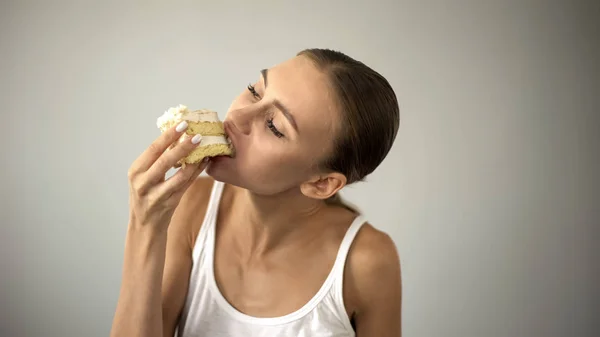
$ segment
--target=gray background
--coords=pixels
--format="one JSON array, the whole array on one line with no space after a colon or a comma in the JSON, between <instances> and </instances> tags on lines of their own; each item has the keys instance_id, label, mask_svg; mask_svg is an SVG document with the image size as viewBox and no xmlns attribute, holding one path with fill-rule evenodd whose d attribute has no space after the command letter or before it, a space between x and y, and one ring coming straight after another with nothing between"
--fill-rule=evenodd
<instances>
[{"instance_id":1,"label":"gray background","mask_svg":"<svg viewBox=\"0 0 600 337\"><path fill-rule=\"evenodd\" d=\"M179 104L217 109L223 116L232 99L259 76L258 70L281 62L307 46L337 48L377 69L387 77L399 95L402 113L400 133L388 158L367 181L347 189L344 195L359 205L373 224L391 234L401 254L404 280L404 336L599 336L600 278L598 256L600 209L599 180L600 6L597 1L472 1L291 2L285 1L106 2L3 1L0 8L0 96L2 112L2 150L0 253L0 336L107 336L118 295L128 208L126 171L132 160L159 134L154 121L166 108Z\"/></svg>"}]
</instances>

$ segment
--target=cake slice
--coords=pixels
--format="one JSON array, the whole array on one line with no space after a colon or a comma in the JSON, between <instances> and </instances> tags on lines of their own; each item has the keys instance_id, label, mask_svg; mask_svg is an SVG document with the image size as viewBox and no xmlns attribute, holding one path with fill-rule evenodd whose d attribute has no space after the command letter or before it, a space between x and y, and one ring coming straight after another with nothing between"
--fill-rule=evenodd
<instances>
[{"instance_id":1,"label":"cake slice","mask_svg":"<svg viewBox=\"0 0 600 337\"><path fill-rule=\"evenodd\" d=\"M226 136L222 122L219 120L217 112L206 109L192 111L182 104L178 106L170 108L161 116L157 120L157 127L163 132L183 121L188 122L188 127L185 133L189 135L194 135L198 134L202 135L202 139L197 148L192 151L189 155L180 161L181 165L196 163L200 162L206 157L211 157L223 155L233 156L233 149L230 142ZM180 139L181 142L185 138L185 134Z\"/></svg>"}]
</instances>

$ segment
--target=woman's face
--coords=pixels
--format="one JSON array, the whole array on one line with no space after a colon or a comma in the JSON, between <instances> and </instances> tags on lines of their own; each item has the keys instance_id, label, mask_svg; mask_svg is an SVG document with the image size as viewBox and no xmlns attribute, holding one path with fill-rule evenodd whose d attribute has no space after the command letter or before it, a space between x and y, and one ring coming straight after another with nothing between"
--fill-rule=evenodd
<instances>
[{"instance_id":1,"label":"woman's face","mask_svg":"<svg viewBox=\"0 0 600 337\"><path fill-rule=\"evenodd\" d=\"M312 61L303 56L297 56L270 69L262 71L257 82L244 89L231 105L224 122L226 132L229 136L236 151L235 157L214 157L206 172L217 180L245 188L262 195L272 195L289 190L308 180L318 176L317 164L331 152L334 137L338 129L338 115L336 111L334 97L325 75L316 68Z\"/></svg>"}]
</instances>

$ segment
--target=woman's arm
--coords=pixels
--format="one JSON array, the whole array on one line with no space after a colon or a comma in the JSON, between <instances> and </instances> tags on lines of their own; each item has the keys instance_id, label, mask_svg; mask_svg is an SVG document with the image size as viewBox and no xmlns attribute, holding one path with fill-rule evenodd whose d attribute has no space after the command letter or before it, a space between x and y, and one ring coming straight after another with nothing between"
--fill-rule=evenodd
<instances>
[{"instance_id":1,"label":"woman's arm","mask_svg":"<svg viewBox=\"0 0 600 337\"><path fill-rule=\"evenodd\" d=\"M161 134L134 162L128 172L130 191L130 216L125 243L124 262L121 289L111 332L111 337L134 337L138 336L149 337L161 337L164 330L163 321L162 294L168 236L168 229L177 208L184 194L207 164L188 165L166 180L165 175L169 169L176 165L179 160L191 152L199 142L199 137L189 138L180 143L177 141L188 126L185 122ZM167 149L176 142L175 146L167 152Z\"/></svg>"},{"instance_id":2,"label":"woman's arm","mask_svg":"<svg viewBox=\"0 0 600 337\"><path fill-rule=\"evenodd\" d=\"M353 248L349 254L345 276L344 298L349 299L349 303L355 303L354 316L357 337L368 337L372 336L387 337L401 337L401 305L402 293L400 263L395 244L389 236L369 226L365 226L358 235Z\"/></svg>"},{"instance_id":3,"label":"woman's arm","mask_svg":"<svg viewBox=\"0 0 600 337\"><path fill-rule=\"evenodd\" d=\"M212 179L198 178L192 186L185 193L173 216L168 230L165 253L165 259L162 277L161 295L162 313L162 336L170 337L174 335L185 301L189 284L189 279L192 267L192 253L196 238L202 222L197 220L203 218L209 201L212 183ZM121 289L123 302L130 303L126 298L132 290L126 289L124 283ZM124 316L116 314L115 318ZM159 305L148 308L159 308ZM149 279L155 279L152 275ZM154 296L159 292L153 292ZM156 279L160 279L157 274Z\"/></svg>"},{"instance_id":4,"label":"woman's arm","mask_svg":"<svg viewBox=\"0 0 600 337\"><path fill-rule=\"evenodd\" d=\"M172 223L169 231L166 250L167 252L163 278L162 279L162 317L163 325L162 329L164 337L173 337L176 329L177 323L184 305L189 284L189 279L192 267L192 250L193 244L190 245L186 231L190 226L183 223Z\"/></svg>"},{"instance_id":5,"label":"woman's arm","mask_svg":"<svg viewBox=\"0 0 600 337\"><path fill-rule=\"evenodd\" d=\"M163 337L161 294L163 271L165 264L165 253L167 242L166 232L162 233L129 226L126 238L123 271L121 289L111 332L111 337L130 336Z\"/></svg>"},{"instance_id":6,"label":"woman's arm","mask_svg":"<svg viewBox=\"0 0 600 337\"><path fill-rule=\"evenodd\" d=\"M172 218L171 225L169 226L162 289L163 337L170 337L174 335L187 296L192 266L192 253L210 198L211 188L214 182L212 179L204 177L197 179L184 195Z\"/></svg>"}]
</instances>

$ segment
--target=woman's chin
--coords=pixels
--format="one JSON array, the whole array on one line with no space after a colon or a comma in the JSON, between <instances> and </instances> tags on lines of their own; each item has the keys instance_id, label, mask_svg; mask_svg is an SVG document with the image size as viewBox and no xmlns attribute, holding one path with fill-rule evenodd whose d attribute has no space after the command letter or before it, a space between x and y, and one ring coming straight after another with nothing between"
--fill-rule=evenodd
<instances>
[{"instance_id":1,"label":"woman's chin","mask_svg":"<svg viewBox=\"0 0 600 337\"><path fill-rule=\"evenodd\" d=\"M230 156L229 156L219 155L221 156L217 156L210 158L209 162L208 167L219 167L225 165L230 165L232 160L235 159Z\"/></svg>"},{"instance_id":2,"label":"woman's chin","mask_svg":"<svg viewBox=\"0 0 600 337\"><path fill-rule=\"evenodd\" d=\"M221 181L227 176L227 172L232 171L229 169L232 165L233 158L228 156L217 156L211 158L205 170L206 174L216 180Z\"/></svg>"}]
</instances>

